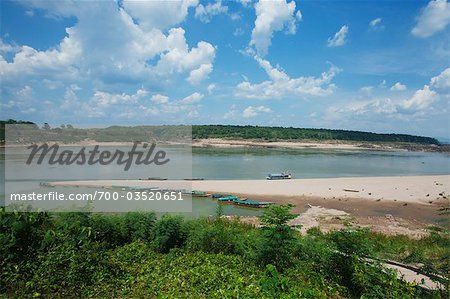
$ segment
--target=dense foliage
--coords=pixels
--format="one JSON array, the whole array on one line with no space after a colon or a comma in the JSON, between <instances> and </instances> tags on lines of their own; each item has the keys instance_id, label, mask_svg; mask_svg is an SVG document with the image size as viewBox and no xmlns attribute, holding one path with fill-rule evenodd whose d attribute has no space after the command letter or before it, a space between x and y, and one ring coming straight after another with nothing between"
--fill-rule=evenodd
<instances>
[{"instance_id":1,"label":"dense foliage","mask_svg":"<svg viewBox=\"0 0 450 299\"><path fill-rule=\"evenodd\" d=\"M299 140L303 139L318 140L332 140L355 141L384 142L404 142L428 144L440 144L437 140L433 138L401 134L379 134L368 132L341 130L321 129L272 127L246 126L210 125L196 125L192 127L192 135L194 139L203 138L257 139L276 140Z\"/></svg>"},{"instance_id":2,"label":"dense foliage","mask_svg":"<svg viewBox=\"0 0 450 299\"><path fill-rule=\"evenodd\" d=\"M125 142L159 140L179 141L192 139L218 138L239 139L260 139L269 141L284 140L329 140L352 141L383 142L394 142L428 144L439 145L438 141L434 138L402 134L379 134L367 132L342 130L298 128L247 126L213 125L204 125L182 126L171 125L163 126L136 126L132 127L112 126L105 128L93 128L85 129L75 128L71 125L62 125L53 129L46 123L40 129L35 123L11 120L7 121L0 121L0 140L4 140L5 132L5 124L27 124L29 127L10 134L15 138L14 142L32 142L45 141L76 142L84 140L94 140L99 142L120 141ZM11 126L11 131L15 127Z\"/></svg>"},{"instance_id":3,"label":"dense foliage","mask_svg":"<svg viewBox=\"0 0 450 299\"><path fill-rule=\"evenodd\" d=\"M116 298L312 298L447 298L446 290L427 291L402 281L392 272L374 262L375 258L389 258L401 261L421 262L437 270L446 262L441 259L448 253L449 243L448 235L436 231L429 237L419 240L412 240L405 237L389 237L362 230L349 229L323 234L318 229L313 229L303 236L286 224L294 216L289 212L290 206L276 206L266 211L261 218L263 228L255 228L235 220L229 220L218 217L186 220L178 216L166 215L158 219L151 213L102 214L88 213L8 213L0 209L0 297L41 297L52 298L93 297Z\"/></svg>"}]
</instances>

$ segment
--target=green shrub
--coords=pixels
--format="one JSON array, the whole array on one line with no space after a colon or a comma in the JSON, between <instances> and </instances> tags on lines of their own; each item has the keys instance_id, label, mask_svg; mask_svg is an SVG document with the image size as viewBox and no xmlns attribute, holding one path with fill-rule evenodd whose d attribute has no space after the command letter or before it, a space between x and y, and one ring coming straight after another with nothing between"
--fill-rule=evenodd
<instances>
[{"instance_id":1,"label":"green shrub","mask_svg":"<svg viewBox=\"0 0 450 299\"><path fill-rule=\"evenodd\" d=\"M289 267L293 264L292 248L294 247L297 240L295 236L296 232L286 223L290 220L293 219L298 215L291 214L290 210L294 205L273 205L264 211L260 219L263 225L262 232L264 240L261 244L258 254L258 258L261 264L264 265L272 264L277 267L281 271Z\"/></svg>"},{"instance_id":2,"label":"green shrub","mask_svg":"<svg viewBox=\"0 0 450 299\"><path fill-rule=\"evenodd\" d=\"M167 214L160 219L156 222L155 229L155 237L154 241L155 247L158 252L165 253L169 252L173 248L178 248L183 246L187 238L186 230L184 226L184 219L180 216L174 216Z\"/></svg>"}]
</instances>

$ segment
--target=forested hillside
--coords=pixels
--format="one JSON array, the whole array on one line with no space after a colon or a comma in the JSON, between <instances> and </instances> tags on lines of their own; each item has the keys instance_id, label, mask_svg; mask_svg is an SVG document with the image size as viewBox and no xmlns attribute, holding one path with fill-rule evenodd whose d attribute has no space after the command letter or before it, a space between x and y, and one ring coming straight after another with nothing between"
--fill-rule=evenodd
<instances>
[{"instance_id":1,"label":"forested hillside","mask_svg":"<svg viewBox=\"0 0 450 299\"><path fill-rule=\"evenodd\" d=\"M203 138L222 138L253 139L282 140L295 140L302 139L325 140L363 141L380 142L404 142L428 144L439 144L438 140L434 138L410 135L402 134L379 134L368 132L340 130L320 129L272 127L246 126L209 125L208 125L201 125L192 127L192 136L194 139Z\"/></svg>"},{"instance_id":2,"label":"forested hillside","mask_svg":"<svg viewBox=\"0 0 450 299\"><path fill-rule=\"evenodd\" d=\"M380 134L368 132L324 129L294 128L253 126L207 125L192 125L192 139L218 138L231 139L260 139L270 141L282 140L287 141L309 140L330 141L387 142L416 143L431 145L439 145L438 140L434 138L402 134ZM34 142L42 139L65 142L75 142L85 140L92 140L101 142L116 141L156 140L177 140L190 139L191 132L189 126L172 125L154 126L112 126L105 128L76 128L69 124L54 128L46 123L41 127L31 122L11 120L0 121L0 139L5 140L5 124L28 124L29 128L20 132L20 142Z\"/></svg>"}]
</instances>

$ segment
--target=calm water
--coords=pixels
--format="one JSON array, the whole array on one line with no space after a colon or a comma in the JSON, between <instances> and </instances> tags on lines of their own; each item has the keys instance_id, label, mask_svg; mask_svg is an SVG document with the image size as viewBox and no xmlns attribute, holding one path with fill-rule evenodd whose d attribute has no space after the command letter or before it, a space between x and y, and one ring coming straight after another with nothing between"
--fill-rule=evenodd
<instances>
[{"instance_id":1,"label":"calm water","mask_svg":"<svg viewBox=\"0 0 450 299\"><path fill-rule=\"evenodd\" d=\"M192 176L208 179L264 179L268 172L280 172L286 170L292 172L294 178L360 177L365 176L382 176L431 175L450 174L450 155L439 153L405 152L397 152L350 150L327 150L305 149L297 150L275 149L234 149L194 148L192 154ZM4 160L0 161L7 174L6 179L14 187L15 191L24 191L39 188L39 181L66 180L106 179L132 179L145 178L151 176L167 176L150 173L150 167L133 167L126 172L116 165L103 166L98 168L84 166L58 167L46 165L37 167L23 164L28 156L28 152L22 150L8 151ZM193 200L193 212L185 216L192 217L214 214L217 207L216 200L201 198ZM258 211L228 205L224 205L224 212L228 215L257 215ZM178 148L167 148L168 156L189 160L189 154ZM166 177L182 179L190 176L190 171L180 171L179 177L173 171ZM5 190L0 190L3 198ZM190 162L185 164L190 167Z\"/></svg>"},{"instance_id":2,"label":"calm water","mask_svg":"<svg viewBox=\"0 0 450 299\"><path fill-rule=\"evenodd\" d=\"M317 150L305 149L297 150L275 149L202 149L198 148L193 150L193 173L195 177L203 177L207 179L264 179L268 172L278 172L286 170L291 171L295 178L317 178L344 177L426 175L450 174L450 155L439 153L406 152L369 151L347 150Z\"/></svg>"}]
</instances>

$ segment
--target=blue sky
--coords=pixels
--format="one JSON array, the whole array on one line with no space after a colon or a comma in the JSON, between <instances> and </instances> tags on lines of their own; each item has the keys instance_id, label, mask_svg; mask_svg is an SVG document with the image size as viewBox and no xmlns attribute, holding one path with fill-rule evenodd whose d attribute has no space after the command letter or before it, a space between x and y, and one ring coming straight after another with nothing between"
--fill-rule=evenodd
<instances>
[{"instance_id":1,"label":"blue sky","mask_svg":"<svg viewBox=\"0 0 450 299\"><path fill-rule=\"evenodd\" d=\"M1 118L31 120L40 123L103 126L115 124L244 124L344 129L415 134L449 138L450 62L450 5L446 0L416 1L216 1L205 2L194 0L172 1L30 1L1 1L0 75L1 81Z\"/></svg>"}]
</instances>

